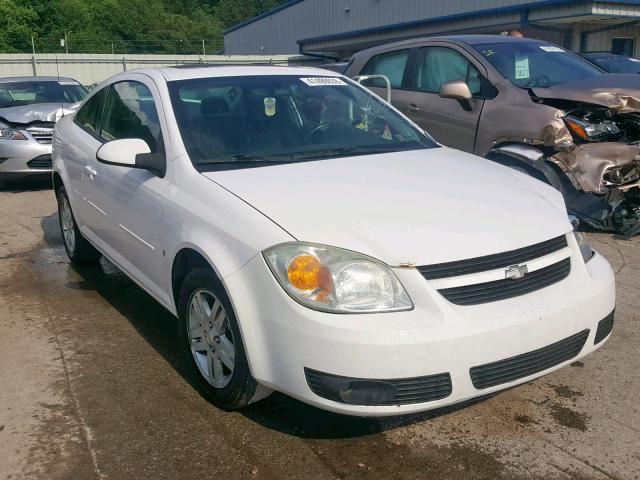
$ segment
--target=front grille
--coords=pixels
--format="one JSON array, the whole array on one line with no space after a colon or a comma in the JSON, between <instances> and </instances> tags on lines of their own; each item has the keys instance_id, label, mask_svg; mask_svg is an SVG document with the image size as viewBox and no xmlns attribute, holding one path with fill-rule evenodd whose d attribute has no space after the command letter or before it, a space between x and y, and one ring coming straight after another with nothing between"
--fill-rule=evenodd
<instances>
[{"instance_id":1,"label":"front grille","mask_svg":"<svg viewBox=\"0 0 640 480\"><path fill-rule=\"evenodd\" d=\"M345 377L325 373L306 368L304 370L307 382L312 392L321 397L343 403L350 403L341 398L340 387L344 388L362 382L373 386L377 384L390 385L395 389L395 395L388 399L373 403L367 403L367 405L401 405L421 403L447 398L452 393L452 384L450 374L446 373L411 378L384 380L374 380Z\"/></svg>"},{"instance_id":2,"label":"front grille","mask_svg":"<svg viewBox=\"0 0 640 480\"><path fill-rule=\"evenodd\" d=\"M50 154L45 154L34 158L27 163L28 168L33 169L52 169L52 158Z\"/></svg>"},{"instance_id":3,"label":"front grille","mask_svg":"<svg viewBox=\"0 0 640 480\"><path fill-rule=\"evenodd\" d=\"M506 299L522 295L544 288L560 281L568 276L570 272L570 257L548 266L529 273L518 279L507 279L443 289L438 291L449 301L457 305L474 305Z\"/></svg>"},{"instance_id":4,"label":"front grille","mask_svg":"<svg viewBox=\"0 0 640 480\"><path fill-rule=\"evenodd\" d=\"M517 380L545 370L576 357L582 349L589 335L588 329L560 341L537 350L495 362L470 368L470 375L475 389L483 389Z\"/></svg>"},{"instance_id":5,"label":"front grille","mask_svg":"<svg viewBox=\"0 0 640 480\"><path fill-rule=\"evenodd\" d=\"M53 128L43 127L31 127L26 129L30 134L38 143L45 144L52 144Z\"/></svg>"},{"instance_id":6,"label":"front grille","mask_svg":"<svg viewBox=\"0 0 640 480\"><path fill-rule=\"evenodd\" d=\"M599 321L594 341L594 345L599 343L603 341L612 331L614 319L615 310L606 317L600 321Z\"/></svg>"},{"instance_id":7,"label":"front grille","mask_svg":"<svg viewBox=\"0 0 640 480\"><path fill-rule=\"evenodd\" d=\"M553 253L567 246L566 236L563 235L556 238L523 248L502 253L469 259L444 263L416 267L426 280L430 280L464 275L503 268L522 263Z\"/></svg>"}]
</instances>

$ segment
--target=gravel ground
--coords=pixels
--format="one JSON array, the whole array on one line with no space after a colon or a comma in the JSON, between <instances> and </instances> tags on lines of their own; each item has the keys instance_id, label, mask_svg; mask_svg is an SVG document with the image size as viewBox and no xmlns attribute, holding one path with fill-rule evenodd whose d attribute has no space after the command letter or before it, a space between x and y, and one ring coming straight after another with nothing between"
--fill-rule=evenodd
<instances>
[{"instance_id":1,"label":"gravel ground","mask_svg":"<svg viewBox=\"0 0 640 480\"><path fill-rule=\"evenodd\" d=\"M625 242L604 234L589 234L594 246L611 261L617 272L618 301L616 323L611 340L596 353L553 374L473 404L420 415L386 419L357 419L323 412L279 394L239 412L227 413L215 408L199 395L175 344L175 319L105 260L100 267L72 268L64 253L58 229L55 200L51 190L20 186L0 193L0 479L129 479L254 478L355 479L424 478L451 479L638 479L640 475L640 391L639 320L640 238Z\"/></svg>"}]
</instances>

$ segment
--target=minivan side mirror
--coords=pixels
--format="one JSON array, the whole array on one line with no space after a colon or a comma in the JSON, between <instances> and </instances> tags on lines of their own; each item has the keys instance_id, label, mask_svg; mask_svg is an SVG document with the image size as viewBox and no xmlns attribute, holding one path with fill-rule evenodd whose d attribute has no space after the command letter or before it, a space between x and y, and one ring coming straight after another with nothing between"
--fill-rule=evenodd
<instances>
[{"instance_id":1,"label":"minivan side mirror","mask_svg":"<svg viewBox=\"0 0 640 480\"><path fill-rule=\"evenodd\" d=\"M97 160L106 164L125 167L143 169L147 170L163 178L166 172L166 160L164 155L160 153L151 153L150 147L143 139L131 138L129 139L119 139L110 141L102 145L98 150L96 154Z\"/></svg>"},{"instance_id":2,"label":"minivan side mirror","mask_svg":"<svg viewBox=\"0 0 640 480\"><path fill-rule=\"evenodd\" d=\"M439 92L439 96L442 98L448 98L456 100L460 103L465 110L471 110L472 106L471 104L472 94L467 83L461 80L456 80L448 82L441 85Z\"/></svg>"}]
</instances>

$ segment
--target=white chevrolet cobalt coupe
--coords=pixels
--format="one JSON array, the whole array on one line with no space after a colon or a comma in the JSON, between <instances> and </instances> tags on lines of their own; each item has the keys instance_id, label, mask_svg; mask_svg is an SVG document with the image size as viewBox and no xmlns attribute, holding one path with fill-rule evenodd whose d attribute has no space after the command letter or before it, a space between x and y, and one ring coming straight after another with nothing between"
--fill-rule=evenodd
<instances>
[{"instance_id":1,"label":"white chevrolet cobalt coupe","mask_svg":"<svg viewBox=\"0 0 640 480\"><path fill-rule=\"evenodd\" d=\"M67 115L57 123L54 138L54 182L65 249L73 263L91 262L104 255L179 319L179 340L206 396L220 408L237 409L276 390L326 410L356 415L394 415L442 407L520 384L559 368L596 350L608 337L613 327L614 278L611 266L574 231L559 192L519 172L439 145L392 107L356 83L336 73L316 68L225 67L141 69L117 75L95 89L75 115Z\"/></svg>"}]
</instances>

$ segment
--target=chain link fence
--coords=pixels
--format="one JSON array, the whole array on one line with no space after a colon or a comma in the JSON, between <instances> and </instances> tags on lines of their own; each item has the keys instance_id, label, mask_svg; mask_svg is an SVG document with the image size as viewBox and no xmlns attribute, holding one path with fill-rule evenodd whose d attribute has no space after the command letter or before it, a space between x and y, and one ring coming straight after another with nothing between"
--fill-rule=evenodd
<instances>
[{"instance_id":1,"label":"chain link fence","mask_svg":"<svg viewBox=\"0 0 640 480\"><path fill-rule=\"evenodd\" d=\"M98 83L115 74L134 69L166 66L207 64L220 65L230 64L263 65L318 65L318 59L297 55L259 56L192 55L121 54L0 54L0 77L33 76L50 76L71 77L85 85Z\"/></svg>"}]
</instances>

